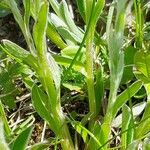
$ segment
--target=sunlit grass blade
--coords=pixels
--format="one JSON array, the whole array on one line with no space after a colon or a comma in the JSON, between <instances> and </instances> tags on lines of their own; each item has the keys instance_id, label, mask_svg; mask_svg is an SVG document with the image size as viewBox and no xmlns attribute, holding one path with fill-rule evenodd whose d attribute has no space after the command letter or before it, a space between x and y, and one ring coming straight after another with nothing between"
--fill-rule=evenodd
<instances>
[{"instance_id":1,"label":"sunlit grass blade","mask_svg":"<svg viewBox=\"0 0 150 150\"><path fill-rule=\"evenodd\" d=\"M122 128L121 126L122 131L123 133L123 131L128 129L131 119L132 115L131 117L131 112L130 108L126 105L124 105L122 109ZM122 149L126 149L127 147L127 133L129 132L126 132L122 134L121 137L121 141Z\"/></svg>"},{"instance_id":2,"label":"sunlit grass blade","mask_svg":"<svg viewBox=\"0 0 150 150\"><path fill-rule=\"evenodd\" d=\"M115 103L113 107L113 116L114 118L116 114L123 105L133 96L137 93L142 86L142 81L136 81L136 82L132 84L132 85L127 88L129 89L127 89L121 93L121 94L117 96ZM130 92L130 96L129 98L129 94Z\"/></svg>"}]
</instances>

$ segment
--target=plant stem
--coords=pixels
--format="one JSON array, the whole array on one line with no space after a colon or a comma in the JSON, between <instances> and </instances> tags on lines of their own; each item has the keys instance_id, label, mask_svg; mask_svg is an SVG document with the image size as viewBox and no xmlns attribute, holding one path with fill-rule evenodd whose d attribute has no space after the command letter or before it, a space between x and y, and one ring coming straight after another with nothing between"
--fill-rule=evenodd
<instances>
[{"instance_id":1,"label":"plant stem","mask_svg":"<svg viewBox=\"0 0 150 150\"><path fill-rule=\"evenodd\" d=\"M138 48L142 48L143 38L143 34L142 30L143 26L142 16L141 5L141 0L134 0L134 7L135 11L136 23L136 45Z\"/></svg>"},{"instance_id":2,"label":"plant stem","mask_svg":"<svg viewBox=\"0 0 150 150\"><path fill-rule=\"evenodd\" d=\"M61 143L61 147L62 145L63 150L74 150L74 147L70 134L66 121L62 111L60 110L58 113L58 117L56 118L59 118L58 123L60 126L59 130L57 134L62 140Z\"/></svg>"},{"instance_id":3,"label":"plant stem","mask_svg":"<svg viewBox=\"0 0 150 150\"><path fill-rule=\"evenodd\" d=\"M95 113L96 108L95 95L94 86L94 82L93 67L93 54L94 56L92 41L93 41L92 36L93 33L90 33L87 39L86 44L86 63L87 79L88 95L89 99L90 111L94 113Z\"/></svg>"}]
</instances>

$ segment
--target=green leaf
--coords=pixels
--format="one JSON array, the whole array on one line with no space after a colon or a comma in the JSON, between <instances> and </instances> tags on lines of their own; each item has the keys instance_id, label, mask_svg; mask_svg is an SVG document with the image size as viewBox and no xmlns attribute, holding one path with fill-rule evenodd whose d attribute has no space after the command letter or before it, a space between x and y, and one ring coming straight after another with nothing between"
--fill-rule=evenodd
<instances>
[{"instance_id":1,"label":"green leaf","mask_svg":"<svg viewBox=\"0 0 150 150\"><path fill-rule=\"evenodd\" d=\"M73 59L77 52L79 48L79 46L67 46L67 47L61 50L61 55L65 57ZM86 58L84 57L86 57L85 54L86 49L84 48L82 48L79 56L78 57L77 61L79 61L83 63L84 63Z\"/></svg>"},{"instance_id":2,"label":"green leaf","mask_svg":"<svg viewBox=\"0 0 150 150\"><path fill-rule=\"evenodd\" d=\"M30 5L30 9L32 16L35 20L36 21L38 16L39 10L40 12L41 4L42 6L41 0L30 0L32 5Z\"/></svg>"},{"instance_id":3,"label":"green leaf","mask_svg":"<svg viewBox=\"0 0 150 150\"><path fill-rule=\"evenodd\" d=\"M18 62L21 62L26 64L34 68L35 70L37 67L37 61L30 53L14 43L10 41L6 40L2 40L4 46L1 46L0 44L0 49L2 49L4 51L10 56Z\"/></svg>"},{"instance_id":4,"label":"green leaf","mask_svg":"<svg viewBox=\"0 0 150 150\"><path fill-rule=\"evenodd\" d=\"M81 41L83 37L83 32L82 34L81 29L79 30L77 26L75 24L72 18L71 17L70 13L68 9L68 6L65 0L62 0L61 4L60 2L60 12L63 20L69 28L69 30L73 32L76 36L78 36Z\"/></svg>"},{"instance_id":5,"label":"green leaf","mask_svg":"<svg viewBox=\"0 0 150 150\"><path fill-rule=\"evenodd\" d=\"M124 104L133 96L137 93L142 86L142 82L141 81L137 81L130 86L118 96L115 102L113 109L113 118L119 110L123 105Z\"/></svg>"},{"instance_id":6,"label":"green leaf","mask_svg":"<svg viewBox=\"0 0 150 150\"><path fill-rule=\"evenodd\" d=\"M27 4L25 8L25 18L23 18L15 0L6 0L8 5L9 5L10 8L16 21L19 25L27 43L29 49L34 56L36 56L36 53L33 40L30 32L28 23L29 21L29 12L30 14L29 9L30 9L29 6L29 1L27 0L26 4Z\"/></svg>"},{"instance_id":7,"label":"green leaf","mask_svg":"<svg viewBox=\"0 0 150 150\"><path fill-rule=\"evenodd\" d=\"M78 41L79 44L81 42L81 38L80 40L79 37L75 35L75 34L70 31L68 30L70 29L65 28L60 26L60 27L57 28L58 32L63 38L66 42L68 46L69 45L76 45Z\"/></svg>"},{"instance_id":8,"label":"green leaf","mask_svg":"<svg viewBox=\"0 0 150 150\"><path fill-rule=\"evenodd\" d=\"M135 138L136 139L138 139L142 137L148 133L150 132L150 125L149 127L150 121L150 117L146 119L141 121L136 129Z\"/></svg>"},{"instance_id":9,"label":"green leaf","mask_svg":"<svg viewBox=\"0 0 150 150\"><path fill-rule=\"evenodd\" d=\"M67 46L65 42L63 41L61 37L58 33L56 29L51 23L50 20L47 27L47 29L46 33L48 37L52 42L58 46L58 48L62 49L66 47Z\"/></svg>"},{"instance_id":10,"label":"green leaf","mask_svg":"<svg viewBox=\"0 0 150 150\"><path fill-rule=\"evenodd\" d=\"M150 122L150 84L146 84L144 85L146 90L147 96L147 102L145 110L141 120L136 130L136 138L139 138L143 136L149 132L150 132L150 127L148 125Z\"/></svg>"},{"instance_id":11,"label":"green leaf","mask_svg":"<svg viewBox=\"0 0 150 150\"><path fill-rule=\"evenodd\" d=\"M46 142L40 142L42 143L38 143L34 145L31 147L30 146L30 150L47 150L47 149L50 145L50 143Z\"/></svg>"},{"instance_id":12,"label":"green leaf","mask_svg":"<svg viewBox=\"0 0 150 150\"><path fill-rule=\"evenodd\" d=\"M37 51L38 61L37 63L38 67L37 73L39 79L47 93L50 100L49 103L54 106L53 107L50 108L54 110L58 103L60 94L59 87L60 89L59 83L60 85L60 71L58 66L52 57L50 53L47 52L47 48L46 33L48 21L48 12L49 6L47 1L42 4L42 5L38 15L37 21L34 26L33 35L34 33L34 39ZM43 70L44 67L44 72Z\"/></svg>"},{"instance_id":13,"label":"green leaf","mask_svg":"<svg viewBox=\"0 0 150 150\"><path fill-rule=\"evenodd\" d=\"M21 132L21 134L19 134L14 142L12 149L13 150L19 150L17 149L21 150L25 150L30 138L33 128L34 127L28 127L27 129Z\"/></svg>"},{"instance_id":14,"label":"green leaf","mask_svg":"<svg viewBox=\"0 0 150 150\"><path fill-rule=\"evenodd\" d=\"M75 84L67 83L63 83L62 85L66 88L67 88L71 91L76 91L80 92L82 87L82 85Z\"/></svg>"},{"instance_id":15,"label":"green leaf","mask_svg":"<svg viewBox=\"0 0 150 150\"><path fill-rule=\"evenodd\" d=\"M25 11L24 16L24 22L27 28L29 28L30 12L30 0L23 0L24 7Z\"/></svg>"},{"instance_id":16,"label":"green leaf","mask_svg":"<svg viewBox=\"0 0 150 150\"><path fill-rule=\"evenodd\" d=\"M144 139L143 146L143 150L149 150L150 148L150 141L149 137L148 137Z\"/></svg>"},{"instance_id":17,"label":"green leaf","mask_svg":"<svg viewBox=\"0 0 150 150\"><path fill-rule=\"evenodd\" d=\"M40 12L39 10L38 18L35 24L34 23L33 33L35 44L36 45L37 53L41 54L39 55L43 54L42 55L46 53L47 52L46 45L46 35L45 37L46 33L48 16L48 4L46 1L41 7Z\"/></svg>"},{"instance_id":18,"label":"green leaf","mask_svg":"<svg viewBox=\"0 0 150 150\"><path fill-rule=\"evenodd\" d=\"M51 146L55 146L56 144L60 144L61 140L55 139L50 140L52 139L49 140L51 141L47 140L49 141L45 141L38 143L37 143L30 147L30 150L47 150L47 148Z\"/></svg>"},{"instance_id":19,"label":"green leaf","mask_svg":"<svg viewBox=\"0 0 150 150\"><path fill-rule=\"evenodd\" d=\"M130 108L126 105L124 105L122 109L122 127L121 128L122 132L125 132L121 135L121 143L123 148L126 149L127 145L127 137L128 131L126 132L123 131L126 131L129 127L129 126L131 119L132 115L131 117L131 112Z\"/></svg>"},{"instance_id":20,"label":"green leaf","mask_svg":"<svg viewBox=\"0 0 150 150\"><path fill-rule=\"evenodd\" d=\"M57 0L49 0L50 3L53 9L57 15L60 15L60 5Z\"/></svg>"},{"instance_id":21,"label":"green leaf","mask_svg":"<svg viewBox=\"0 0 150 150\"><path fill-rule=\"evenodd\" d=\"M51 53L47 54L49 67L51 71L52 75L55 85L57 91L59 92L60 88L61 76L61 71L59 67L52 56L49 54Z\"/></svg>"},{"instance_id":22,"label":"green leaf","mask_svg":"<svg viewBox=\"0 0 150 150\"><path fill-rule=\"evenodd\" d=\"M123 75L121 82L124 83L126 83L130 81L134 76L133 71L134 61L134 57L137 50L133 47L131 46L127 47L125 50L124 63L125 63Z\"/></svg>"},{"instance_id":23,"label":"green leaf","mask_svg":"<svg viewBox=\"0 0 150 150\"><path fill-rule=\"evenodd\" d=\"M101 104L104 92L104 83L103 74L103 70L102 66L98 63L96 65L96 69L95 73L96 75L95 90L95 97L96 101L97 113L101 112L100 111L100 107L99 107Z\"/></svg>"},{"instance_id":24,"label":"green leaf","mask_svg":"<svg viewBox=\"0 0 150 150\"><path fill-rule=\"evenodd\" d=\"M30 116L27 118L22 122L20 123L22 124L18 124L14 130L13 128L13 133L18 134L16 135L22 134L20 133L28 128L28 127L33 126L35 120L34 116L30 115L32 116ZM14 144L10 145L13 146L13 145Z\"/></svg>"},{"instance_id":25,"label":"green leaf","mask_svg":"<svg viewBox=\"0 0 150 150\"><path fill-rule=\"evenodd\" d=\"M53 55L54 58L57 63L66 67L69 67L71 62L72 62L72 59L57 55ZM82 74L86 76L85 65L83 63L76 61L74 64L73 69L77 71L82 73Z\"/></svg>"},{"instance_id":26,"label":"green leaf","mask_svg":"<svg viewBox=\"0 0 150 150\"><path fill-rule=\"evenodd\" d=\"M1 134L0 134L0 148L1 150L10 150L5 140L5 137L4 138L3 125L0 119L0 132ZM0 118L1 119L1 118Z\"/></svg>"},{"instance_id":27,"label":"green leaf","mask_svg":"<svg viewBox=\"0 0 150 150\"><path fill-rule=\"evenodd\" d=\"M15 83L14 85L12 81L13 77L10 73L11 73L9 69L7 70L3 69L0 74L0 83L1 89L0 87L1 92L0 97L3 103L9 107L10 109L14 109L16 106L15 101L15 97L18 93L19 92L15 86Z\"/></svg>"},{"instance_id":28,"label":"green leaf","mask_svg":"<svg viewBox=\"0 0 150 150\"><path fill-rule=\"evenodd\" d=\"M141 121L146 119L150 117L150 84L144 84L144 86L146 90L147 98L147 102L144 114L143 115Z\"/></svg>"},{"instance_id":29,"label":"green leaf","mask_svg":"<svg viewBox=\"0 0 150 150\"><path fill-rule=\"evenodd\" d=\"M34 107L36 111L41 117L41 118L45 119L48 123L53 122L54 122L53 117L51 115L50 110L51 112L48 100L48 96L36 85L34 85L32 89L32 93L31 91L32 97L31 95L32 99L32 102ZM51 125L51 128L54 129L54 126Z\"/></svg>"},{"instance_id":30,"label":"green leaf","mask_svg":"<svg viewBox=\"0 0 150 150\"><path fill-rule=\"evenodd\" d=\"M97 146L101 146L100 142L98 140L94 135L92 132L91 134L91 132L81 125L81 123L76 121L72 121L71 123L72 125L75 129L82 137L85 143L87 142L88 134L92 139L93 137L93 140L99 145Z\"/></svg>"},{"instance_id":31,"label":"green leaf","mask_svg":"<svg viewBox=\"0 0 150 150\"><path fill-rule=\"evenodd\" d=\"M104 8L105 2L105 0L97 0L97 2L96 2L93 14L92 19L92 23L93 21L92 26L96 26L96 24L99 18L103 8Z\"/></svg>"},{"instance_id":32,"label":"green leaf","mask_svg":"<svg viewBox=\"0 0 150 150\"><path fill-rule=\"evenodd\" d=\"M76 0L77 2L78 9L83 19L85 20L85 0Z\"/></svg>"},{"instance_id":33,"label":"green leaf","mask_svg":"<svg viewBox=\"0 0 150 150\"><path fill-rule=\"evenodd\" d=\"M135 118L141 114L145 108L146 104L145 102L140 102L142 103L138 103L132 107L133 118L134 117ZM122 121L122 114L120 114L113 120L112 125L112 126L117 128L118 127L121 125Z\"/></svg>"},{"instance_id":34,"label":"green leaf","mask_svg":"<svg viewBox=\"0 0 150 150\"><path fill-rule=\"evenodd\" d=\"M7 137L10 136L11 132L11 130L8 123L5 113L2 102L1 101L0 99L0 130L2 130L2 126L1 121L2 120L4 127L5 134ZM2 135L3 131L0 132L1 134L0 135ZM1 141L1 140L0 139L0 141Z\"/></svg>"},{"instance_id":35,"label":"green leaf","mask_svg":"<svg viewBox=\"0 0 150 150\"><path fill-rule=\"evenodd\" d=\"M149 68L150 64L150 52L145 52L142 50L140 51L138 51L135 56L134 59L135 66L137 70L135 72L136 77L139 79L140 79L145 83L149 83L150 81L150 66Z\"/></svg>"},{"instance_id":36,"label":"green leaf","mask_svg":"<svg viewBox=\"0 0 150 150\"><path fill-rule=\"evenodd\" d=\"M100 134L101 127L101 123L98 121L96 121L93 127L92 132L96 138L100 141L101 138L99 132ZM88 143L87 142L87 146L88 148L86 149L92 149L95 150L93 149L97 150L99 146L96 141L92 138L91 137Z\"/></svg>"},{"instance_id":37,"label":"green leaf","mask_svg":"<svg viewBox=\"0 0 150 150\"><path fill-rule=\"evenodd\" d=\"M134 121L134 120L132 116L128 127L129 129L127 133L127 145L128 145L132 143L133 143L134 137L135 139L135 134Z\"/></svg>"}]
</instances>

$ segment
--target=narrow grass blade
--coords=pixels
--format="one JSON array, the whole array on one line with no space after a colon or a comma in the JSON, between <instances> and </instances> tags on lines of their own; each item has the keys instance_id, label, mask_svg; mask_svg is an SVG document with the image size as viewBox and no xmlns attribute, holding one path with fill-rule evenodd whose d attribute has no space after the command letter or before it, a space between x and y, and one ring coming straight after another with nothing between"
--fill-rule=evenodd
<instances>
[{"instance_id":1,"label":"narrow grass blade","mask_svg":"<svg viewBox=\"0 0 150 150\"><path fill-rule=\"evenodd\" d=\"M60 15L60 5L57 0L49 0L50 3L53 9L58 16Z\"/></svg>"},{"instance_id":2,"label":"narrow grass blade","mask_svg":"<svg viewBox=\"0 0 150 150\"><path fill-rule=\"evenodd\" d=\"M133 143L135 137L135 133L134 120L133 115L130 120L130 122L128 127L129 129L127 133L127 145L131 144L132 143Z\"/></svg>"},{"instance_id":3,"label":"narrow grass blade","mask_svg":"<svg viewBox=\"0 0 150 150\"><path fill-rule=\"evenodd\" d=\"M24 22L27 28L29 29L29 25L30 15L30 0L23 0L24 7L25 11L24 16Z\"/></svg>"},{"instance_id":4,"label":"narrow grass blade","mask_svg":"<svg viewBox=\"0 0 150 150\"><path fill-rule=\"evenodd\" d=\"M0 99L0 120L1 118L0 122L1 120L3 122L5 134L6 136L10 136L11 132L11 130L8 123L4 110L3 105ZM0 123L1 125L1 122Z\"/></svg>"},{"instance_id":5,"label":"narrow grass blade","mask_svg":"<svg viewBox=\"0 0 150 150\"><path fill-rule=\"evenodd\" d=\"M46 142L41 142L43 143L38 143L29 148L29 150L47 150L50 145L50 143Z\"/></svg>"},{"instance_id":6,"label":"narrow grass blade","mask_svg":"<svg viewBox=\"0 0 150 150\"><path fill-rule=\"evenodd\" d=\"M123 132L128 129L131 119L132 115L131 117L131 112L130 108L126 105L124 105L122 109L122 127L121 127L123 135L122 133L121 137L121 141L122 149L126 149L127 147L127 132Z\"/></svg>"},{"instance_id":7,"label":"narrow grass blade","mask_svg":"<svg viewBox=\"0 0 150 150\"><path fill-rule=\"evenodd\" d=\"M79 11L81 15L85 22L85 0L76 0L78 8Z\"/></svg>"},{"instance_id":8,"label":"narrow grass blade","mask_svg":"<svg viewBox=\"0 0 150 150\"><path fill-rule=\"evenodd\" d=\"M92 133L84 127L81 125L81 123L74 121L71 122L72 125L75 129L82 137L85 143L86 143L88 139L88 134L92 139L93 137L93 140L99 145L97 146L101 146L100 142L98 140L94 135L93 133Z\"/></svg>"},{"instance_id":9,"label":"narrow grass blade","mask_svg":"<svg viewBox=\"0 0 150 150\"><path fill-rule=\"evenodd\" d=\"M145 111L139 124L137 128L136 129L136 139L143 137L143 136L149 132L150 132L150 126L148 125L150 122L150 84L146 84L144 85L146 90L147 96L147 104L145 110Z\"/></svg>"},{"instance_id":10,"label":"narrow grass blade","mask_svg":"<svg viewBox=\"0 0 150 150\"><path fill-rule=\"evenodd\" d=\"M105 4L105 0L97 0L97 2L95 4L94 13L93 11L92 23L93 21L92 26L96 26L96 24L100 16ZM93 1L94 3L94 0Z\"/></svg>"},{"instance_id":11,"label":"narrow grass blade","mask_svg":"<svg viewBox=\"0 0 150 150\"><path fill-rule=\"evenodd\" d=\"M29 150L47 150L50 146L54 146L58 144L60 144L61 141L59 140L53 139L55 140L50 141L52 140L48 141L46 141L34 144L34 145L29 148Z\"/></svg>"},{"instance_id":12,"label":"narrow grass blade","mask_svg":"<svg viewBox=\"0 0 150 150\"><path fill-rule=\"evenodd\" d=\"M131 97L135 95L142 86L142 82L141 81L137 81L130 86L129 87L128 89L127 89L118 96L115 102L113 109L113 116L114 118L116 114L121 107L121 105L122 107L124 103L125 104ZM130 92L130 96L129 98L129 94Z\"/></svg>"},{"instance_id":13,"label":"narrow grass blade","mask_svg":"<svg viewBox=\"0 0 150 150\"><path fill-rule=\"evenodd\" d=\"M93 127L92 132L96 138L100 141L101 138L99 132L100 134L101 127L101 123L98 121L96 121ZM95 140L91 137L87 144L87 149L91 149L96 150L100 147L99 146Z\"/></svg>"}]
</instances>

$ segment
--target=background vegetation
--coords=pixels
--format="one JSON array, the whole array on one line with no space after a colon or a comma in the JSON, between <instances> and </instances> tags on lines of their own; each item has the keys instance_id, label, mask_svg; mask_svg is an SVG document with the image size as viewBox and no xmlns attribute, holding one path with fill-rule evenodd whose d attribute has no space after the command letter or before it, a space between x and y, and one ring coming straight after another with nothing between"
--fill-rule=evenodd
<instances>
[{"instance_id":1,"label":"background vegetation","mask_svg":"<svg viewBox=\"0 0 150 150\"><path fill-rule=\"evenodd\" d=\"M150 56L149 47L150 34L149 23L149 14L150 2L142 0L116 0L112 1L98 0L78 0L74 1L40 0L0 0L0 26L1 26L0 60L0 150L23 150L27 149L34 150L54 149L73 150L108 150L113 149L130 150L139 149L150 150ZM12 31L13 26L16 31Z\"/></svg>"}]
</instances>

